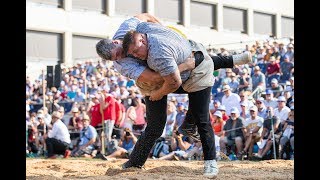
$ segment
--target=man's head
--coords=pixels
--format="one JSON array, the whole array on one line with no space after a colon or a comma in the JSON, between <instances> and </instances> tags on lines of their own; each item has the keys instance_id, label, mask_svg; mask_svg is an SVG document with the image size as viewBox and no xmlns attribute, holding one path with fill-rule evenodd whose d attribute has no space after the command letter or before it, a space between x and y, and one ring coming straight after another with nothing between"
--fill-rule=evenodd
<instances>
[{"instance_id":1,"label":"man's head","mask_svg":"<svg viewBox=\"0 0 320 180\"><path fill-rule=\"evenodd\" d=\"M99 56L104 60L109 60L113 61L118 60L124 57L123 54L122 41L120 40L112 40L107 38L99 41L96 45L96 51Z\"/></svg>"},{"instance_id":2,"label":"man's head","mask_svg":"<svg viewBox=\"0 0 320 180\"><path fill-rule=\"evenodd\" d=\"M123 40L123 48L124 54L133 56L134 57L142 60L146 60L148 56L148 43L145 34L139 33L135 31L131 30L132 31L127 32Z\"/></svg>"}]
</instances>

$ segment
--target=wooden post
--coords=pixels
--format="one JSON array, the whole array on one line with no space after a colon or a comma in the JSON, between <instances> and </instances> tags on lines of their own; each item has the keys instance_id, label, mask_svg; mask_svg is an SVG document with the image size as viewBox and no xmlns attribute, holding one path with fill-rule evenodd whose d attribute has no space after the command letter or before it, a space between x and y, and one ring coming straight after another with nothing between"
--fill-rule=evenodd
<instances>
[{"instance_id":1,"label":"wooden post","mask_svg":"<svg viewBox=\"0 0 320 180\"><path fill-rule=\"evenodd\" d=\"M45 93L46 89L44 85L45 78L44 71L43 69L42 72L42 84L43 98L43 111L46 106L46 101L45 97L46 91ZM46 132L46 123L44 123L43 129L44 127L43 132L43 136ZM46 146L44 146L44 151L46 151Z\"/></svg>"}]
</instances>

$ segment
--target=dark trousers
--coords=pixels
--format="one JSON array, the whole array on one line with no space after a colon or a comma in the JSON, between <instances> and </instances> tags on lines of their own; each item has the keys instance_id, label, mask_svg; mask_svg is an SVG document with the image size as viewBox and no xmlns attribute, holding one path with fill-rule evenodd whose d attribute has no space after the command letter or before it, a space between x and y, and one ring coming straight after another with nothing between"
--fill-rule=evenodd
<instances>
[{"instance_id":1,"label":"dark trousers","mask_svg":"<svg viewBox=\"0 0 320 180\"><path fill-rule=\"evenodd\" d=\"M167 113L167 96L164 96L161 100L157 101L150 101L147 95L145 99L146 103L147 119L149 120L146 128L139 138L130 156L129 161L125 162L125 167L139 167L143 166L156 140L161 136L166 123ZM207 88L198 92L188 93L189 97L189 110L198 128L203 148L204 160L211 160L216 158L215 142L213 130L209 118L209 105L210 99L211 87ZM181 87L174 93L186 93Z\"/></svg>"},{"instance_id":2,"label":"dark trousers","mask_svg":"<svg viewBox=\"0 0 320 180\"><path fill-rule=\"evenodd\" d=\"M225 56L219 55L217 56L209 56L212 58L214 65L214 70L217 70L223 68L233 68L234 64L233 61L233 57L231 56Z\"/></svg>"},{"instance_id":3,"label":"dark trousers","mask_svg":"<svg viewBox=\"0 0 320 180\"><path fill-rule=\"evenodd\" d=\"M60 154L64 155L65 151L68 149L70 144L67 143L57 139L53 138L48 138L44 141L46 141L46 145L48 153L48 157L52 156L56 154Z\"/></svg>"}]
</instances>

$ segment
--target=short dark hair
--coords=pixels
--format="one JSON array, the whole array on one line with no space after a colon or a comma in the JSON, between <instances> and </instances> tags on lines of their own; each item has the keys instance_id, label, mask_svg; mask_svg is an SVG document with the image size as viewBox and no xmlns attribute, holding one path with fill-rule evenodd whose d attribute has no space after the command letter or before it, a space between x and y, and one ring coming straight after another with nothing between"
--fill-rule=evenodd
<instances>
[{"instance_id":1,"label":"short dark hair","mask_svg":"<svg viewBox=\"0 0 320 180\"><path fill-rule=\"evenodd\" d=\"M103 39L99 41L96 45L96 51L99 56L104 60L111 60L111 51L114 47L115 49L115 44L113 44L111 39L105 38L107 39Z\"/></svg>"},{"instance_id":2,"label":"short dark hair","mask_svg":"<svg viewBox=\"0 0 320 180\"><path fill-rule=\"evenodd\" d=\"M129 30L131 31L128 31L124 37L123 42L123 46L122 44L123 48L123 51L126 56L129 49L130 43L131 45L134 41L134 36L137 32L133 30Z\"/></svg>"}]
</instances>

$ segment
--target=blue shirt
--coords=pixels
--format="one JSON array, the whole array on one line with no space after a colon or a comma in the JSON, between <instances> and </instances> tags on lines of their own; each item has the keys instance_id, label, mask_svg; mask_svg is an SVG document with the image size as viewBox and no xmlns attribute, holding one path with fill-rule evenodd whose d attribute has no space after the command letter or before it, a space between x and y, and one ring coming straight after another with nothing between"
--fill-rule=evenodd
<instances>
[{"instance_id":1,"label":"blue shirt","mask_svg":"<svg viewBox=\"0 0 320 180\"><path fill-rule=\"evenodd\" d=\"M93 126L89 125L88 127L82 129L81 133L80 134L80 139L79 146L80 146L84 145L90 141L90 139L95 138L97 137L97 133L95 128ZM88 147L93 149L94 147L95 146L91 145Z\"/></svg>"},{"instance_id":2,"label":"blue shirt","mask_svg":"<svg viewBox=\"0 0 320 180\"><path fill-rule=\"evenodd\" d=\"M154 70L155 72L159 72L161 76L166 76L173 73L177 69L179 64L183 63L190 55L192 51L189 41L174 31L164 26L158 24L145 22L141 22L136 29L137 32L146 34L148 43L148 57L147 61L149 68ZM190 75L190 70L180 73L180 75L183 83L186 81Z\"/></svg>"}]
</instances>

